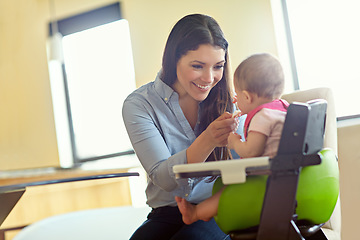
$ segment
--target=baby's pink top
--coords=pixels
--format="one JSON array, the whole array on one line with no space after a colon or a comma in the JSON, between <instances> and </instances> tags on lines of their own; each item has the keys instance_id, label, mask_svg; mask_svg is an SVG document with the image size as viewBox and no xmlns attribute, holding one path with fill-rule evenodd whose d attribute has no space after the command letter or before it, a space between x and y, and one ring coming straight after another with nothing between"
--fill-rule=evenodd
<instances>
[{"instance_id":1,"label":"baby's pink top","mask_svg":"<svg viewBox=\"0 0 360 240\"><path fill-rule=\"evenodd\" d=\"M267 140L265 144L265 148L263 156L268 156L271 158L275 156L277 152L280 140L285 119L286 115L286 112L278 110L268 109L269 108L264 108L257 112L254 116L251 121L249 125L248 132L253 131L259 132L267 136Z\"/></svg>"}]
</instances>

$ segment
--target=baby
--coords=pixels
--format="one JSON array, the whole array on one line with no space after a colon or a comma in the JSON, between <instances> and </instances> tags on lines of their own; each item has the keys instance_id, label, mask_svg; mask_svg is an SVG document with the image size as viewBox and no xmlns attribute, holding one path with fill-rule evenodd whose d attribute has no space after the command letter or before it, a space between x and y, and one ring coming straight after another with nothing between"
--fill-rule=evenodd
<instances>
[{"instance_id":1,"label":"baby","mask_svg":"<svg viewBox=\"0 0 360 240\"><path fill-rule=\"evenodd\" d=\"M281 64L276 58L269 54L265 53L253 55L244 60L237 68L234 74L234 85L236 94L235 101L242 114L247 114L244 126L244 134L245 138L242 142L241 136L235 133L231 133L228 138L228 149L234 149L237 154L243 158L265 156L273 157L276 155L286 114L288 103L280 98L284 88L284 76ZM190 224L199 220L208 221L217 214L218 204L222 190L211 197L202 202L197 205L194 205L179 197L175 197L178 206L185 224Z\"/></svg>"}]
</instances>

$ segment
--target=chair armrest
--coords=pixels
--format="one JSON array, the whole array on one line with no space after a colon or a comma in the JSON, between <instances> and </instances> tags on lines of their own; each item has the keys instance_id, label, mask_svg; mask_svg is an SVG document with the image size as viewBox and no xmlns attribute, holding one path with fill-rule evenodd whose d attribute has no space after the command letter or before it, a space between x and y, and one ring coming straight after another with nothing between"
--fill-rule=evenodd
<instances>
[{"instance_id":1,"label":"chair armrest","mask_svg":"<svg viewBox=\"0 0 360 240\"><path fill-rule=\"evenodd\" d=\"M223 183L226 184L242 183L246 182L246 176L255 172L259 170L260 171L269 168L269 157L257 157L253 158L249 158L212 162L198 163L177 165L173 166L173 171L175 174L176 178L182 178L221 175Z\"/></svg>"}]
</instances>

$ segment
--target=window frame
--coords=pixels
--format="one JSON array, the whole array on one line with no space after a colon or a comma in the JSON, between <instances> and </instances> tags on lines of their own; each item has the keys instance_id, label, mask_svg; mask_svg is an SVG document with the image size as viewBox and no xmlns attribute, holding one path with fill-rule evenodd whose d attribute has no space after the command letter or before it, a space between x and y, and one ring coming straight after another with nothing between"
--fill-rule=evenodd
<instances>
[{"instance_id":1,"label":"window frame","mask_svg":"<svg viewBox=\"0 0 360 240\"><path fill-rule=\"evenodd\" d=\"M64 36L96 27L102 25L123 19L121 12L121 6L119 2L88 11L74 16L57 20L57 30ZM132 150L85 158L81 158L78 153L75 138L75 134L72 114L71 107L70 95L65 63L61 61L61 67L63 75L64 92L65 96L68 126L69 126L69 132L71 149L73 160L73 164L77 165L85 162L128 155L133 155L135 152ZM53 24L49 22L49 37L53 36Z\"/></svg>"}]
</instances>

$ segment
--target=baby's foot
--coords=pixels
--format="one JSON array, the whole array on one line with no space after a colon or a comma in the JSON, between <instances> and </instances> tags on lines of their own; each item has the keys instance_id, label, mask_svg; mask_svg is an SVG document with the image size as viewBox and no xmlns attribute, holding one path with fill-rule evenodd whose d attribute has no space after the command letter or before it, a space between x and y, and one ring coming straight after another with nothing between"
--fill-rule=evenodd
<instances>
[{"instance_id":1,"label":"baby's foot","mask_svg":"<svg viewBox=\"0 0 360 240\"><path fill-rule=\"evenodd\" d=\"M175 199L177 203L179 209L182 215L183 222L188 225L193 223L199 220L197 217L196 212L196 206L190 203L184 199L176 196Z\"/></svg>"}]
</instances>

